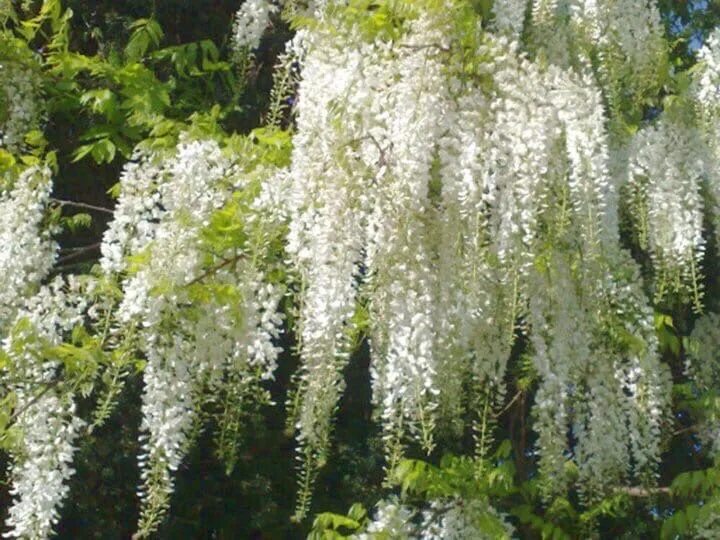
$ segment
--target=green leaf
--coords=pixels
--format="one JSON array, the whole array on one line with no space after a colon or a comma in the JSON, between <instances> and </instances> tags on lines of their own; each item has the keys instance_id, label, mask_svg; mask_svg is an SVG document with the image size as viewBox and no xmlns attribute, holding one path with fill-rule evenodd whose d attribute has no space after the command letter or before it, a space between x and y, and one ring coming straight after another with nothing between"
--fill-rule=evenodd
<instances>
[{"instance_id":1,"label":"green leaf","mask_svg":"<svg viewBox=\"0 0 720 540\"><path fill-rule=\"evenodd\" d=\"M151 19L140 19L131 24L130 28L133 32L125 49L125 54L129 61L138 61L147 54L150 49L159 47L161 41L164 35L162 29L156 20Z\"/></svg>"},{"instance_id":2,"label":"green leaf","mask_svg":"<svg viewBox=\"0 0 720 540\"><path fill-rule=\"evenodd\" d=\"M25 134L25 141L29 146L36 147L44 147L47 143L43 132L39 130L31 130Z\"/></svg>"}]
</instances>

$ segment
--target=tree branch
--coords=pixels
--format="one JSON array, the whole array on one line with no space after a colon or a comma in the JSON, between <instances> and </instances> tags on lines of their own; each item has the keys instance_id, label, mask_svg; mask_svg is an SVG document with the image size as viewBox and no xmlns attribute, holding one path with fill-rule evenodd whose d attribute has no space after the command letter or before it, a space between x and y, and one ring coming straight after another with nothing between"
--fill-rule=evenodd
<instances>
[{"instance_id":1,"label":"tree branch","mask_svg":"<svg viewBox=\"0 0 720 540\"><path fill-rule=\"evenodd\" d=\"M494 418L498 418L510 409L511 406L522 396L523 392L522 390L519 390L507 404L501 410L494 414Z\"/></svg>"},{"instance_id":2,"label":"tree branch","mask_svg":"<svg viewBox=\"0 0 720 540\"><path fill-rule=\"evenodd\" d=\"M82 202L72 201L53 198L51 200L57 203L61 206L68 206L86 209L109 214L113 215L113 210L107 208L94 205Z\"/></svg>"},{"instance_id":3,"label":"tree branch","mask_svg":"<svg viewBox=\"0 0 720 540\"><path fill-rule=\"evenodd\" d=\"M691 425L676 430L672 432L671 436L673 437L686 433L690 432L697 431L697 426L695 425Z\"/></svg>"},{"instance_id":4,"label":"tree branch","mask_svg":"<svg viewBox=\"0 0 720 540\"><path fill-rule=\"evenodd\" d=\"M245 256L243 254L239 254L239 255L223 261L219 264L211 268L199 276L189 282L184 286L190 286L196 284L204 279L213 275L221 269L238 261Z\"/></svg>"},{"instance_id":5,"label":"tree branch","mask_svg":"<svg viewBox=\"0 0 720 540\"><path fill-rule=\"evenodd\" d=\"M68 261L72 260L80 256L89 251L93 251L99 249L102 243L98 242L90 245L77 248L70 248L74 251L70 254L65 256L58 259L57 264L61 264Z\"/></svg>"},{"instance_id":6,"label":"tree branch","mask_svg":"<svg viewBox=\"0 0 720 540\"><path fill-rule=\"evenodd\" d=\"M18 409L14 410L8 422L6 427L11 426L16 423L17 418L23 413L38 402L47 392L58 385L61 379L57 378L52 381L45 383L45 386L40 392L33 396L31 400L24 404Z\"/></svg>"},{"instance_id":7,"label":"tree branch","mask_svg":"<svg viewBox=\"0 0 720 540\"><path fill-rule=\"evenodd\" d=\"M665 486L652 488L651 487L631 486L618 488L617 492L623 493L629 496L641 498L644 497L651 497L662 494L670 496L672 492L670 487Z\"/></svg>"}]
</instances>

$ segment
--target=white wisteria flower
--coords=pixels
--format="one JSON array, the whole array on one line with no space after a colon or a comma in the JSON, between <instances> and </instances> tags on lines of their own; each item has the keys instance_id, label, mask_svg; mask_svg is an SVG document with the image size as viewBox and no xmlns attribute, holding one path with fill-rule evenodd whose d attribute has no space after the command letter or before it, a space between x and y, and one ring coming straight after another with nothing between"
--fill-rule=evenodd
<instances>
[{"instance_id":1,"label":"white wisteria flower","mask_svg":"<svg viewBox=\"0 0 720 540\"><path fill-rule=\"evenodd\" d=\"M0 181L6 184L0 184L0 245L4 246L0 252L0 271L3 276L0 286L0 329L5 329L14 319L16 313L26 297L33 293L55 263L57 251L57 243L52 239L53 230L44 225L45 218L52 188L51 170L43 166L31 166L17 175L5 175Z\"/></svg>"},{"instance_id":2,"label":"white wisteria flower","mask_svg":"<svg viewBox=\"0 0 720 540\"><path fill-rule=\"evenodd\" d=\"M244 0L240 8L235 15L233 26L232 43L235 55L242 55L249 51L253 51L258 48L262 36L269 24L271 15L278 10L278 4L273 0Z\"/></svg>"},{"instance_id":3,"label":"white wisteria flower","mask_svg":"<svg viewBox=\"0 0 720 540\"><path fill-rule=\"evenodd\" d=\"M15 396L17 413L16 426L24 434L19 447L12 452L13 460L10 467L11 491L13 500L6 523L9 528L7 537L40 539L50 537L59 518L59 508L69 491L68 480L74 472L72 462L76 439L84 423L77 415L73 393L65 389L57 376L59 365L57 361L45 357L46 347L60 344L75 326L81 324L88 305L86 293L83 283L71 277L67 280L58 277L38 291L18 313L14 327L2 345L4 353L12 360L12 371L0 378L0 384L7 387Z\"/></svg>"}]
</instances>

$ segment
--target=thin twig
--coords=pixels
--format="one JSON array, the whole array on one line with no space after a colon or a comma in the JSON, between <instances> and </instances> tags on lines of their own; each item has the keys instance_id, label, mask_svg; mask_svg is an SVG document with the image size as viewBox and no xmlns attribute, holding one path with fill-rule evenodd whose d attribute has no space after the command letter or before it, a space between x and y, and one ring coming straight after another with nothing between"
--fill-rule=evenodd
<instances>
[{"instance_id":1,"label":"thin twig","mask_svg":"<svg viewBox=\"0 0 720 540\"><path fill-rule=\"evenodd\" d=\"M688 432L692 432L697 430L697 426L693 425L678 429L672 432L671 436L674 437Z\"/></svg>"},{"instance_id":2,"label":"thin twig","mask_svg":"<svg viewBox=\"0 0 720 540\"><path fill-rule=\"evenodd\" d=\"M87 209L105 213L112 215L114 213L113 210L107 208L94 205L82 202L72 201L53 198L52 197L52 201L57 203L63 206L70 206L74 207Z\"/></svg>"},{"instance_id":3,"label":"thin twig","mask_svg":"<svg viewBox=\"0 0 720 540\"><path fill-rule=\"evenodd\" d=\"M186 286L190 286L195 284L199 282L208 277L213 275L221 269L240 260L245 254L241 254L236 256L229 259L224 260L219 264L211 268L199 276L195 278L186 284Z\"/></svg>"},{"instance_id":4,"label":"thin twig","mask_svg":"<svg viewBox=\"0 0 720 540\"><path fill-rule=\"evenodd\" d=\"M632 497L650 497L661 494L666 495L671 495L672 492L670 487L661 487L649 488L638 486L630 486L618 488L618 491Z\"/></svg>"},{"instance_id":5,"label":"thin twig","mask_svg":"<svg viewBox=\"0 0 720 540\"><path fill-rule=\"evenodd\" d=\"M420 50L432 48L437 49L444 52L450 52L450 48L436 43L421 44L399 43L396 45L401 48L405 48L413 50Z\"/></svg>"},{"instance_id":6,"label":"thin twig","mask_svg":"<svg viewBox=\"0 0 720 540\"><path fill-rule=\"evenodd\" d=\"M68 247L60 248L60 252L73 252L73 253L92 250L100 246L100 242L89 245L74 247Z\"/></svg>"},{"instance_id":7,"label":"thin twig","mask_svg":"<svg viewBox=\"0 0 720 540\"><path fill-rule=\"evenodd\" d=\"M58 385L61 379L56 379L46 384L46 386L28 402L18 409L13 412L6 427L14 424L18 417L27 410L35 404L51 389Z\"/></svg>"},{"instance_id":8,"label":"thin twig","mask_svg":"<svg viewBox=\"0 0 720 540\"><path fill-rule=\"evenodd\" d=\"M512 405L520 398L524 391L520 390L513 396L513 397L505 406L505 407L494 415L496 419L509 410Z\"/></svg>"},{"instance_id":9,"label":"thin twig","mask_svg":"<svg viewBox=\"0 0 720 540\"><path fill-rule=\"evenodd\" d=\"M90 245L77 248L72 248L74 252L58 259L57 263L61 264L68 261L73 259L89 251L93 251L99 249L102 243L98 242Z\"/></svg>"}]
</instances>

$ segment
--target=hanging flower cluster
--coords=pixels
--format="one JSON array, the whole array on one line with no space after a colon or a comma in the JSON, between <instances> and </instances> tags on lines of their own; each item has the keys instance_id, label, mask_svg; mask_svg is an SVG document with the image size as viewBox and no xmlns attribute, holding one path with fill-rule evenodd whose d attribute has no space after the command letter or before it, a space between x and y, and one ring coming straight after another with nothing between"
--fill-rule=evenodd
<instances>
[{"instance_id":1,"label":"hanging flower cluster","mask_svg":"<svg viewBox=\"0 0 720 540\"><path fill-rule=\"evenodd\" d=\"M692 83L691 93L697 114L700 134L707 148L709 163L716 163L720 156L720 125L717 121L720 117L720 30L715 30L708 38L706 42L698 52L698 65ZM705 186L710 196L709 207L716 233L716 239L720 237L720 194L720 177L711 169L712 174L708 175Z\"/></svg>"},{"instance_id":2,"label":"hanging flower cluster","mask_svg":"<svg viewBox=\"0 0 720 540\"><path fill-rule=\"evenodd\" d=\"M140 530L151 531L164 511L173 484L171 474L178 468L191 442L190 436L204 395L228 391L239 406L255 392L256 383L272 377L278 352L275 343L282 319L277 310L283 290L266 279L268 268L259 266L266 241L253 231L260 244L234 245L232 252L216 252L203 234L217 214L231 204L233 190L243 193L252 182L213 140L194 140L184 136L176 148L165 156L140 154L124 169L115 220L104 236L101 265L107 273L121 272L123 297L117 309L118 333L133 329L138 348L145 357L142 430L145 434L145 451L140 460L143 470L145 507Z\"/></svg>"},{"instance_id":3,"label":"hanging flower cluster","mask_svg":"<svg viewBox=\"0 0 720 540\"><path fill-rule=\"evenodd\" d=\"M700 302L700 283L698 278L704 250L702 184L712 173L703 141L696 130L669 120L665 120L638 132L630 148L628 189L630 198L627 202L633 215L640 247L648 251L653 260L653 266L656 273L656 294L659 299L666 295L666 288L673 292L689 292L696 303Z\"/></svg>"},{"instance_id":4,"label":"hanging flower cluster","mask_svg":"<svg viewBox=\"0 0 720 540\"><path fill-rule=\"evenodd\" d=\"M657 358L651 311L638 285L639 272L618 245L616 192L609 173L610 153L601 96L589 76L578 76L557 67L545 69L524 59L513 42L476 33L473 71L452 64L453 43L446 42L454 11L417 10L394 41L367 40L355 25L344 31L343 40L331 29L347 22L334 20L331 9L305 39L298 107L298 127L290 173L294 187L289 246L302 281L300 323L302 365L297 430L305 464L301 485L308 485L312 468L323 464L354 325L366 305L372 358L373 396L383 428L390 467L402 454L403 445L411 439L432 450L435 425L461 417L463 381L471 380L478 394L469 401L481 429L475 429L481 452L484 442L482 396L494 407L502 400L505 368L519 323L532 339L534 364L541 377L536 403L539 459L551 492L564 488L564 462L573 457L591 497L625 481L633 474L651 479L658 459L661 418L667 404L667 376ZM578 442L571 445L567 435L571 429Z\"/></svg>"},{"instance_id":5,"label":"hanging flower cluster","mask_svg":"<svg viewBox=\"0 0 720 540\"><path fill-rule=\"evenodd\" d=\"M123 283L124 297L118 311L118 319L127 324L136 319L139 330L139 347L146 354L147 364L144 373L143 418L142 429L147 434L146 455L141 457L148 500L160 496L151 491L161 485L169 492L172 486L170 472L176 470L184 454L186 438L193 421L195 384L204 371L216 367L203 357L197 358L194 330L199 327L177 314L179 304L190 301L188 297L178 297L175 289L190 282L200 271L202 255L196 247L199 229L208 220L211 213L222 205L223 196L216 187L228 168L217 144L192 141L180 144L174 157L163 163L158 175L158 190L154 196L146 191L140 199L162 210L155 216L145 213L146 207L142 207L134 214L142 220L133 224L137 230L147 226L147 243L131 254L148 260ZM137 183L128 185L128 199L119 201L124 209L135 201ZM134 181L134 175L130 171L125 178ZM150 477L151 473L159 474L161 479ZM106 243L112 244L112 238L106 238ZM144 167L136 165L141 172ZM172 294L157 294L161 291Z\"/></svg>"},{"instance_id":6,"label":"hanging flower cluster","mask_svg":"<svg viewBox=\"0 0 720 540\"><path fill-rule=\"evenodd\" d=\"M697 98L698 104L702 107L713 109L720 103L720 30L715 30L708 38L702 47L698 50L698 59L701 63L696 82L695 94Z\"/></svg>"},{"instance_id":7,"label":"hanging flower cluster","mask_svg":"<svg viewBox=\"0 0 720 540\"><path fill-rule=\"evenodd\" d=\"M303 77L299 90L298 128L290 173L293 183L291 226L288 247L302 280L299 328L303 360L297 417L298 436L310 470L323 462L331 429L331 421L342 387L341 373L349 352L359 281L368 282L362 293L370 311L371 349L376 360L372 368L374 399L382 416L389 453L396 457L405 432L417 433L427 447L432 447L433 410L436 406L433 326L439 315L434 301L435 285L431 259L431 230L427 221L432 215L430 184L435 143L446 126L443 118L446 105L441 59L438 53L444 38L432 22L421 17L413 21L407 48L364 42L356 29L348 28L348 41L339 40L330 30L310 33L303 44L306 50L301 66Z\"/></svg>"},{"instance_id":8,"label":"hanging flower cluster","mask_svg":"<svg viewBox=\"0 0 720 540\"><path fill-rule=\"evenodd\" d=\"M686 372L691 380L701 392L715 391L720 383L720 316L716 313L707 313L696 322L693 330L687 341ZM705 444L710 446L714 455L717 456L720 451L720 426L718 422L717 414L711 407L709 418L704 418L698 432Z\"/></svg>"},{"instance_id":9,"label":"hanging flower cluster","mask_svg":"<svg viewBox=\"0 0 720 540\"><path fill-rule=\"evenodd\" d=\"M514 38L518 39L523 29L526 15L526 11L528 3L527 0L505 0L493 3L493 10L495 18L494 23L494 27L501 32L506 32Z\"/></svg>"},{"instance_id":10,"label":"hanging flower cluster","mask_svg":"<svg viewBox=\"0 0 720 540\"><path fill-rule=\"evenodd\" d=\"M13 429L22 435L12 453L13 462L10 468L11 490L14 499L6 522L9 527L8 536L18 538L48 538L58 520L59 508L69 489L67 481L74 471L71 463L77 437L84 423L77 415L74 400L74 390L64 383L60 374L61 364L50 352L52 347L62 343L77 325L81 325L87 305L87 286L75 279L56 278L32 297L18 313L12 330L2 344L2 350L10 361L10 368L1 374L0 387L14 397L16 405Z\"/></svg>"},{"instance_id":11,"label":"hanging flower cluster","mask_svg":"<svg viewBox=\"0 0 720 540\"><path fill-rule=\"evenodd\" d=\"M420 510L404 504L395 498L391 498L379 502L374 518L368 525L365 532L350 537L359 540L369 540L386 537L401 540L460 540L471 538L480 540L506 538L512 538L515 529L496 510L480 501L463 501L459 499L439 499L431 502L426 509Z\"/></svg>"},{"instance_id":12,"label":"hanging flower cluster","mask_svg":"<svg viewBox=\"0 0 720 540\"><path fill-rule=\"evenodd\" d=\"M563 67L592 68L614 115L608 120L622 123L622 116L630 110L637 111L642 105L642 99L658 92L667 76L667 46L659 10L653 0L533 0L515 8L515 2L495 2L496 18L513 4L513 20L523 20L526 8L531 15L525 28L530 42L529 52L542 61L549 61ZM518 34L515 25L504 25L513 28L513 33Z\"/></svg>"},{"instance_id":13,"label":"hanging flower cluster","mask_svg":"<svg viewBox=\"0 0 720 540\"><path fill-rule=\"evenodd\" d=\"M609 65L617 58L603 58L603 56L621 55L628 64L628 68L636 79L646 81L647 76L658 66L658 57L663 56L666 46L660 13L654 2L646 0L608 0L599 2L594 0L572 0L567 3L574 23L587 40L586 44L596 47L599 52L601 64Z\"/></svg>"},{"instance_id":14,"label":"hanging flower cluster","mask_svg":"<svg viewBox=\"0 0 720 540\"><path fill-rule=\"evenodd\" d=\"M38 128L42 111L39 98L40 81L37 71L37 63L25 46L0 29L0 148L14 153L22 149L25 145L25 135L30 131ZM0 19L3 10L0 5Z\"/></svg>"},{"instance_id":15,"label":"hanging flower cluster","mask_svg":"<svg viewBox=\"0 0 720 540\"><path fill-rule=\"evenodd\" d=\"M0 355L5 360L0 371L0 395L5 403L11 403L13 414L5 420L10 457L9 478L13 500L7 515L8 536L20 538L45 538L50 536L59 516L59 507L68 490L67 481L74 471L71 464L75 440L83 424L76 414L72 391L65 387L61 377L62 363L48 351L67 339L71 330L81 322L81 314L85 308L85 295L78 280L57 278L47 285L40 286L55 264L58 246L53 237L59 230L49 217L49 207L53 185L51 168L36 157L20 160L16 157L26 150L25 135L39 126L40 117L38 65L25 44L0 29L0 154L4 154L0 171L0 266L3 278L0 288ZM0 6L2 24L9 8Z\"/></svg>"},{"instance_id":16,"label":"hanging flower cluster","mask_svg":"<svg viewBox=\"0 0 720 540\"><path fill-rule=\"evenodd\" d=\"M260 40L270 21L270 16L278 10L278 5L272 0L245 0L236 14L233 25L232 46L235 54L239 56L245 55L247 51L254 51L260 45Z\"/></svg>"},{"instance_id":17,"label":"hanging flower cluster","mask_svg":"<svg viewBox=\"0 0 720 540\"><path fill-rule=\"evenodd\" d=\"M4 277L0 286L0 330L6 330L14 320L17 312L27 296L33 293L54 264L58 245L52 238L53 230L44 224L52 186L51 171L45 166L40 165L29 167L18 173L8 171L0 179L0 218L0 245L4 246L0 252L0 271Z\"/></svg>"}]
</instances>

